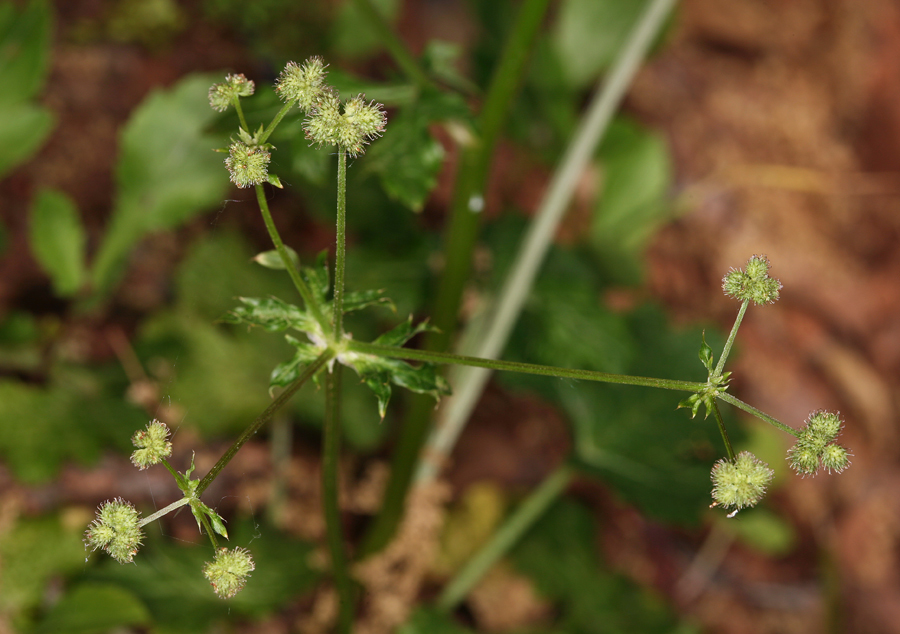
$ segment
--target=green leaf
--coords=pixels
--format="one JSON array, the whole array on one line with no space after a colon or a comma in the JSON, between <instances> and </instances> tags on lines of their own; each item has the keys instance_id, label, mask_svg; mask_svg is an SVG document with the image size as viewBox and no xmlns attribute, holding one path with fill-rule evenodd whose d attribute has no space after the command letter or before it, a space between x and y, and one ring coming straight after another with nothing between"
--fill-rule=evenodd
<instances>
[{"instance_id":1,"label":"green leaf","mask_svg":"<svg viewBox=\"0 0 900 634\"><path fill-rule=\"evenodd\" d=\"M702 343L698 354L700 359L710 374L713 372L714 366L714 359L712 349L705 340L705 331L701 335L702 339Z\"/></svg>"},{"instance_id":2,"label":"green leaf","mask_svg":"<svg viewBox=\"0 0 900 634\"><path fill-rule=\"evenodd\" d=\"M456 624L449 615L437 610L426 607L419 607L413 613L407 622L398 628L396 634L474 634L472 630Z\"/></svg>"},{"instance_id":3,"label":"green leaf","mask_svg":"<svg viewBox=\"0 0 900 634\"><path fill-rule=\"evenodd\" d=\"M411 315L406 321L399 324L388 332L382 334L373 341L375 343L387 346L401 347L416 334L434 329L425 321L420 322L414 326Z\"/></svg>"},{"instance_id":4,"label":"green leaf","mask_svg":"<svg viewBox=\"0 0 900 634\"><path fill-rule=\"evenodd\" d=\"M31 250L42 267L50 276L56 293L61 296L73 296L81 287L86 277L85 260L86 234L75 205L65 194L52 190L41 190L32 206L30 213L31 219L29 235Z\"/></svg>"},{"instance_id":5,"label":"green leaf","mask_svg":"<svg viewBox=\"0 0 900 634\"><path fill-rule=\"evenodd\" d=\"M646 0L564 0L560 4L552 34L552 39L560 57L566 78L574 87L584 87L595 81L599 72L611 64L646 4Z\"/></svg>"},{"instance_id":6,"label":"green leaf","mask_svg":"<svg viewBox=\"0 0 900 634\"><path fill-rule=\"evenodd\" d=\"M311 291L321 302L324 302L328 294L330 287L330 278L327 260L327 251L321 251L317 257L315 266L311 267L304 267L301 271L302 276L309 286Z\"/></svg>"},{"instance_id":7,"label":"green leaf","mask_svg":"<svg viewBox=\"0 0 900 634\"><path fill-rule=\"evenodd\" d=\"M4 105L23 102L35 97L45 82L48 64L51 30L51 15L48 3L44 0L31 0L17 13L15 3L5 2L0 5L0 85L3 89L0 93L0 105Z\"/></svg>"},{"instance_id":8,"label":"green leaf","mask_svg":"<svg viewBox=\"0 0 900 634\"><path fill-rule=\"evenodd\" d=\"M415 367L401 360L362 354L354 356L354 360L348 363L375 394L378 400L380 417L384 417L391 393L390 382L417 393L430 395L436 399L451 393L450 387L444 378L436 372L433 365L425 363Z\"/></svg>"},{"instance_id":9,"label":"green leaf","mask_svg":"<svg viewBox=\"0 0 900 634\"><path fill-rule=\"evenodd\" d=\"M674 616L659 598L641 589L632 582L605 569L595 551L596 529L590 513L584 506L562 498L537 522L512 552L512 560L518 570L530 577L540 593L558 604L559 612L551 632L565 632L569 634L601 634L617 632L639 632L647 634L695 631L678 625Z\"/></svg>"},{"instance_id":10,"label":"green leaf","mask_svg":"<svg viewBox=\"0 0 900 634\"><path fill-rule=\"evenodd\" d=\"M368 168L378 173L386 193L414 211L420 211L437 182L437 176L443 164L445 154L442 146L431 134L429 128L433 123L453 119L468 120L471 115L459 96L430 92L425 92L417 102L404 108L386 126L383 138L372 145L367 161Z\"/></svg>"},{"instance_id":11,"label":"green leaf","mask_svg":"<svg viewBox=\"0 0 900 634\"><path fill-rule=\"evenodd\" d=\"M672 171L669 153L662 138L622 119L618 119L613 122L598 153L604 169L604 188L598 203L590 231L590 241L595 253L611 276L619 283L635 284L640 278L642 253L647 241L670 214L667 197Z\"/></svg>"},{"instance_id":12,"label":"green leaf","mask_svg":"<svg viewBox=\"0 0 900 634\"><path fill-rule=\"evenodd\" d=\"M99 291L106 291L119 275L127 257L135 243L148 233L170 229L221 202L228 184L221 158L210 149L222 145L222 140L207 135L203 132L217 115L209 106L207 92L215 77L204 75L189 75L170 89L152 93L133 113L121 134L120 155L116 176L118 190L112 219L95 261L92 274L95 288Z\"/></svg>"},{"instance_id":13,"label":"green leaf","mask_svg":"<svg viewBox=\"0 0 900 634\"><path fill-rule=\"evenodd\" d=\"M287 268L281 256L277 250L270 250L257 254L252 260L267 268L275 270L284 270ZM294 249L285 245L285 248L289 258L297 269L300 265L300 260L298 255Z\"/></svg>"},{"instance_id":14,"label":"green leaf","mask_svg":"<svg viewBox=\"0 0 900 634\"><path fill-rule=\"evenodd\" d=\"M13 168L29 159L40 147L49 134L55 122L55 118L50 111L44 108L26 103L0 104L0 179Z\"/></svg>"},{"instance_id":15,"label":"green leaf","mask_svg":"<svg viewBox=\"0 0 900 634\"><path fill-rule=\"evenodd\" d=\"M222 317L222 322L234 324L243 324L261 327L269 332L276 332L283 331L289 328L304 332L314 332L319 330L317 322L305 311L295 305L287 303L275 297L267 298L251 298L239 297L239 301L244 305L237 307Z\"/></svg>"},{"instance_id":16,"label":"green leaf","mask_svg":"<svg viewBox=\"0 0 900 634\"><path fill-rule=\"evenodd\" d=\"M310 343L297 340L289 335L285 335L285 339L297 349L291 360L278 364L271 373L269 383L269 392L272 393L272 388L276 386L286 386L298 379L307 365L319 357L323 350Z\"/></svg>"},{"instance_id":17,"label":"green leaf","mask_svg":"<svg viewBox=\"0 0 900 634\"><path fill-rule=\"evenodd\" d=\"M376 29L373 29L367 16L359 10L355 2L348 2L342 4L332 25L331 44L336 52L342 56L355 57L365 56L383 45ZM373 0L372 4L388 23L391 23L398 13L399 0Z\"/></svg>"},{"instance_id":18,"label":"green leaf","mask_svg":"<svg viewBox=\"0 0 900 634\"><path fill-rule=\"evenodd\" d=\"M119 586L111 584L83 583L65 594L41 622L36 630L37 634L102 634L109 631L137 626L145 626L151 623L152 619L147 607L134 594Z\"/></svg>"},{"instance_id":19,"label":"green leaf","mask_svg":"<svg viewBox=\"0 0 900 634\"><path fill-rule=\"evenodd\" d=\"M387 372L381 371L369 371L369 372L359 374L368 388L372 390L376 397L378 405L378 410L381 420L385 417L387 408L392 392L390 384L391 375Z\"/></svg>"},{"instance_id":20,"label":"green leaf","mask_svg":"<svg viewBox=\"0 0 900 634\"><path fill-rule=\"evenodd\" d=\"M357 291L352 291L345 294L344 299L344 313L355 312L370 306L382 304L390 308L391 310L396 311L396 308L390 298L382 296L385 292L382 288L377 290Z\"/></svg>"}]
</instances>

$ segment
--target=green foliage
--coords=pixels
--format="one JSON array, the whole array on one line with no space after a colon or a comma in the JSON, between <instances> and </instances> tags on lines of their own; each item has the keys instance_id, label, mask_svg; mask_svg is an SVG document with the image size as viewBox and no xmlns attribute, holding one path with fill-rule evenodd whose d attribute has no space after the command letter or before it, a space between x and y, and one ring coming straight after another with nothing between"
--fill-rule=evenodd
<instances>
[{"instance_id":1,"label":"green foliage","mask_svg":"<svg viewBox=\"0 0 900 634\"><path fill-rule=\"evenodd\" d=\"M553 41L558 52L565 77L574 86L583 87L593 82L599 73L610 65L636 20L647 4L646 0L564 0L560 5L553 31Z\"/></svg>"},{"instance_id":2,"label":"green foliage","mask_svg":"<svg viewBox=\"0 0 900 634\"><path fill-rule=\"evenodd\" d=\"M41 190L32 206L31 213L31 224L29 237L31 250L42 267L51 278L56 294L60 296L72 296L82 287L86 277L85 257L86 233L74 203L63 193L52 190Z\"/></svg>"},{"instance_id":3,"label":"green foliage","mask_svg":"<svg viewBox=\"0 0 900 634\"><path fill-rule=\"evenodd\" d=\"M419 607L410 617L409 620L398 629L396 634L473 634L472 630L456 624L451 617L440 611L423 607Z\"/></svg>"},{"instance_id":4,"label":"green foliage","mask_svg":"<svg viewBox=\"0 0 900 634\"><path fill-rule=\"evenodd\" d=\"M672 213L666 200L672 176L669 153L662 138L646 129L623 119L618 119L612 124L600 149L598 157L603 168L603 187L590 228L590 242L599 260L619 283L635 284L640 280L641 258L646 241Z\"/></svg>"},{"instance_id":5,"label":"green foliage","mask_svg":"<svg viewBox=\"0 0 900 634\"><path fill-rule=\"evenodd\" d=\"M39 148L53 127L54 117L48 109L36 104L32 101L44 84L47 71L51 30L51 16L47 0L32 0L18 12L15 4L7 0L0 3L0 106L0 177L32 156Z\"/></svg>"},{"instance_id":6,"label":"green foliage","mask_svg":"<svg viewBox=\"0 0 900 634\"><path fill-rule=\"evenodd\" d=\"M153 620L146 606L132 593L116 585L84 583L67 592L51 610L36 630L36 634L102 634L118 628L147 625Z\"/></svg>"},{"instance_id":7,"label":"green foliage","mask_svg":"<svg viewBox=\"0 0 900 634\"><path fill-rule=\"evenodd\" d=\"M679 624L661 600L623 578L602 569L593 546L596 530L589 512L577 503L562 499L539 520L512 552L512 560L517 569L530 577L541 594L559 604L560 614L553 627L541 631L572 634L600 634L626 632L657 633L686 633L694 630Z\"/></svg>"},{"instance_id":8,"label":"green foliage","mask_svg":"<svg viewBox=\"0 0 900 634\"><path fill-rule=\"evenodd\" d=\"M51 578L76 572L84 566L85 548L81 540L83 526L79 523L73 528L54 515L40 518L21 519L0 531L0 566L3 572L0 576L0 615L10 618L18 631L26 631L30 613L41 604L45 597L45 586Z\"/></svg>"},{"instance_id":9,"label":"green foliage","mask_svg":"<svg viewBox=\"0 0 900 634\"><path fill-rule=\"evenodd\" d=\"M380 47L381 43L377 31L372 26L367 16L357 6L357 1L343 2L333 22L331 35L332 43L335 53L349 57L363 57ZM391 21L396 17L400 4L399 0L371 0L376 9L386 20Z\"/></svg>"},{"instance_id":10,"label":"green foliage","mask_svg":"<svg viewBox=\"0 0 900 634\"><path fill-rule=\"evenodd\" d=\"M128 453L127 441L132 431L146 422L144 412L126 402L97 375L88 370L61 369L46 386L39 387L7 379L0 382L0 455L19 480L25 482L43 482L53 478L63 463L72 459L86 465L96 460L103 449L112 446Z\"/></svg>"},{"instance_id":11,"label":"green foliage","mask_svg":"<svg viewBox=\"0 0 900 634\"><path fill-rule=\"evenodd\" d=\"M148 233L170 229L219 203L225 193L227 182L222 176L222 158L209 150L222 144L221 140L208 136L204 130L217 115L209 107L207 92L214 79L205 75L190 75L170 89L158 91L150 95L132 115L122 132L120 147L121 158L117 166L116 179L118 188L113 215L94 262L93 283L96 291L104 291L114 282L128 253L137 241Z\"/></svg>"}]
</instances>

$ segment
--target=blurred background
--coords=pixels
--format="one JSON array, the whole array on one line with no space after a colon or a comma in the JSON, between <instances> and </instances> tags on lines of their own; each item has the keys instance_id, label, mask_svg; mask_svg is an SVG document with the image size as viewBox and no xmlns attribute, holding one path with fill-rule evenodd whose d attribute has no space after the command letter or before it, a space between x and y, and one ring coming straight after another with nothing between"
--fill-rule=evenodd
<instances>
[{"instance_id":1,"label":"blurred background","mask_svg":"<svg viewBox=\"0 0 900 634\"><path fill-rule=\"evenodd\" d=\"M784 286L778 304L749 310L730 361L733 394L795 428L816 408L842 412L854 464L843 474L800 479L787 468L788 435L727 411L733 441L768 462L777 475L766 501L730 520L710 509L709 468L724 454L713 424L675 410L676 393L505 375L492 379L444 472L446 496L416 511L430 544L406 543L405 550L437 553L387 581L364 572L359 632L722 632L727 633L900 632L900 497L895 390L900 366L900 142L900 4L883 0L685 0L679 3L587 170L503 358L572 367L700 381L707 375L696 357L702 329L717 355L739 307L719 290L723 274L764 253ZM388 107L388 130L349 170L349 288L384 288L398 309L352 317L348 330L369 340L410 314L425 319L442 266L441 243L460 153L520 3L512 0L379 0L373 4L444 88L445 99L424 100L404 77L357 2L346 0L2 0L0 9L0 632L328 632L333 616L322 548L324 533L318 488L321 394L306 387L267 432L244 447L203 499L228 519L232 544L250 547L258 566L244 592L227 604L214 596L198 571L210 550L185 513L151 525L136 564L123 566L83 548L82 533L102 500L125 497L147 514L179 497L165 470L136 471L128 460L131 433L156 417L174 429L174 467L185 470L194 451L201 476L249 421L268 405L268 372L292 353L281 337L219 323L238 296L294 296L283 275L253 264L251 256L270 247L252 192L231 188L221 159L238 118L209 109L206 90L231 71L256 81L257 95L243 101L251 127L270 120L280 105L270 87L285 62L320 54L344 97L362 92ZM460 314L466 322L496 289L594 87L601 81L645 4L639 0L552 1L490 166L482 228ZM299 117L287 118L275 134L272 169L286 186L269 194L275 222L306 263L333 246L335 156L307 146ZM378 508L406 405L398 393L381 423L372 396L347 375L343 504L348 538L358 543ZM586 442L595 450L567 492L451 614L428 608L443 585L525 495ZM371 606L397 605L393 621Z\"/></svg>"}]
</instances>

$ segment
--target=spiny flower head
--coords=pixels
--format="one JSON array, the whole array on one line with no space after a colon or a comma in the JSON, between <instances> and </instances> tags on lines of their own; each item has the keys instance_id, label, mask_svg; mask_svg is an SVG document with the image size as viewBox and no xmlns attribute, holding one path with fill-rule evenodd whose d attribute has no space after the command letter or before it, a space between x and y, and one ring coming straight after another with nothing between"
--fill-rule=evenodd
<instances>
[{"instance_id":1,"label":"spiny flower head","mask_svg":"<svg viewBox=\"0 0 900 634\"><path fill-rule=\"evenodd\" d=\"M286 102L297 101L298 106L306 113L310 113L326 89L324 81L327 74L325 70L326 66L320 57L310 57L301 66L292 61L288 63L277 79L275 89L280 98Z\"/></svg>"},{"instance_id":2,"label":"spiny flower head","mask_svg":"<svg viewBox=\"0 0 900 634\"><path fill-rule=\"evenodd\" d=\"M779 280L769 277L768 272L770 264L766 256L753 255L748 261L745 270L732 268L724 277L722 286L726 295L741 301L752 301L755 305L772 304L779 298L779 292L782 286Z\"/></svg>"},{"instance_id":3,"label":"spiny flower head","mask_svg":"<svg viewBox=\"0 0 900 634\"><path fill-rule=\"evenodd\" d=\"M370 102L366 103L364 97L360 95L349 100L342 105L333 89L323 92L319 101L307 117L304 127L308 139L319 145L335 145L354 157L364 153L366 144L381 135L386 124L386 116L381 104Z\"/></svg>"},{"instance_id":4,"label":"spiny flower head","mask_svg":"<svg viewBox=\"0 0 900 634\"><path fill-rule=\"evenodd\" d=\"M241 189L266 182L268 175L267 169L271 158L269 151L265 147L249 145L243 141L235 141L229 147L229 155L225 160L225 164L230 174L230 180Z\"/></svg>"},{"instance_id":5,"label":"spiny flower head","mask_svg":"<svg viewBox=\"0 0 900 634\"><path fill-rule=\"evenodd\" d=\"M751 453L746 451L738 454L733 462L725 459L719 460L714 466L711 472L711 479L713 483L712 495L714 500L713 506L720 506L724 508L735 508L734 513L745 507L752 507L764 496L768 485L771 481L774 473L766 464L759 460Z\"/></svg>"},{"instance_id":6,"label":"spiny flower head","mask_svg":"<svg viewBox=\"0 0 900 634\"><path fill-rule=\"evenodd\" d=\"M225 599L232 597L243 588L250 573L256 568L249 552L245 549L238 547L232 550L222 547L216 553L213 562L207 562L203 569L203 574L210 582L218 596Z\"/></svg>"},{"instance_id":7,"label":"spiny flower head","mask_svg":"<svg viewBox=\"0 0 900 634\"><path fill-rule=\"evenodd\" d=\"M235 98L240 97L247 97L252 95L255 89L255 85L253 81L249 80L242 74L228 74L224 83L213 84L209 90L209 98L210 106L215 110L223 112L234 103Z\"/></svg>"},{"instance_id":8,"label":"spiny flower head","mask_svg":"<svg viewBox=\"0 0 900 634\"><path fill-rule=\"evenodd\" d=\"M130 563L137 552L143 536L139 525L140 519L138 511L129 503L118 497L117 499L103 503L97 511L97 517L88 527L85 533L85 543L91 546L93 550L101 548L120 563Z\"/></svg>"},{"instance_id":9,"label":"spiny flower head","mask_svg":"<svg viewBox=\"0 0 900 634\"><path fill-rule=\"evenodd\" d=\"M843 422L839 413L833 413L823 410L818 410L811 413L807 419L804 428L799 432L796 444L788 451L788 459L795 472L803 476L816 474L820 466L825 467L827 471L840 473L850 465L849 453L846 448L834 442L843 427Z\"/></svg>"},{"instance_id":10,"label":"spiny flower head","mask_svg":"<svg viewBox=\"0 0 900 634\"><path fill-rule=\"evenodd\" d=\"M148 424L146 429L136 431L132 438L132 444L138 449L131 454L131 462L141 470L145 469L160 462L172 454L172 443L168 440L169 430L165 424L155 419Z\"/></svg>"}]
</instances>

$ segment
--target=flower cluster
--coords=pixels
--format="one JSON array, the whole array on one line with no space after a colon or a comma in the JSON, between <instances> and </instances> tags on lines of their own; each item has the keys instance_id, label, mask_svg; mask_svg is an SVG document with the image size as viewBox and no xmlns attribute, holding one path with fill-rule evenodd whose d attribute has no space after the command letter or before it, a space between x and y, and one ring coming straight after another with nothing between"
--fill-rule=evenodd
<instances>
[{"instance_id":1,"label":"flower cluster","mask_svg":"<svg viewBox=\"0 0 900 634\"><path fill-rule=\"evenodd\" d=\"M771 304L778 300L782 285L779 280L769 277L768 272L770 264L766 256L753 255L748 261L746 270L732 269L724 276L722 286L726 295L741 301L752 301L755 305Z\"/></svg>"},{"instance_id":2,"label":"flower cluster","mask_svg":"<svg viewBox=\"0 0 900 634\"><path fill-rule=\"evenodd\" d=\"M225 164L230 174L230 180L241 189L266 182L268 178L268 167L271 157L267 147L252 145L242 140L233 142L229 148L229 155L225 160Z\"/></svg>"},{"instance_id":3,"label":"flower cluster","mask_svg":"<svg viewBox=\"0 0 900 634\"><path fill-rule=\"evenodd\" d=\"M711 479L713 483L712 496L714 500L713 506L736 509L729 517L733 517L740 509L754 506L765 495L766 489L773 477L774 473L767 465L755 457L752 453L744 451L738 454L733 462L725 459L719 460L714 466L711 472Z\"/></svg>"},{"instance_id":4,"label":"flower cluster","mask_svg":"<svg viewBox=\"0 0 900 634\"><path fill-rule=\"evenodd\" d=\"M308 115L317 104L321 96L329 90L325 84L326 66L320 57L310 57L301 66L292 61L288 63L277 79L275 89L279 96L286 102L296 101L298 106Z\"/></svg>"},{"instance_id":5,"label":"flower cluster","mask_svg":"<svg viewBox=\"0 0 900 634\"><path fill-rule=\"evenodd\" d=\"M145 430L137 430L132 437L132 444L138 449L131 454L131 462L141 470L145 469L160 462L165 458L172 455L172 443L168 440L169 430L165 424L155 419L150 422Z\"/></svg>"},{"instance_id":6,"label":"flower cluster","mask_svg":"<svg viewBox=\"0 0 900 634\"><path fill-rule=\"evenodd\" d=\"M814 476L820 467L824 467L829 472L841 472L849 466L850 462L847 448L834 442L844 425L839 413L833 413L822 410L817 410L808 417L804 428L800 431L796 444L788 451L788 459L794 471L803 476L809 475Z\"/></svg>"},{"instance_id":7,"label":"flower cluster","mask_svg":"<svg viewBox=\"0 0 900 634\"><path fill-rule=\"evenodd\" d=\"M216 552L213 562L207 562L203 569L204 576L209 580L217 595L223 598L231 598L244 587L246 579L255 568L251 555L246 549L238 547L232 550L221 548Z\"/></svg>"},{"instance_id":8,"label":"flower cluster","mask_svg":"<svg viewBox=\"0 0 900 634\"><path fill-rule=\"evenodd\" d=\"M115 500L105 502L97 511L97 517L85 531L85 543L91 546L93 551L101 548L120 563L130 563L137 552L143 536L140 526L140 516L138 511L129 503L119 498Z\"/></svg>"},{"instance_id":9,"label":"flower cluster","mask_svg":"<svg viewBox=\"0 0 900 634\"><path fill-rule=\"evenodd\" d=\"M237 98L250 96L254 93L255 87L254 82L248 79L242 74L231 74L226 77L226 82L214 84L209 90L209 99L210 105L215 111L223 112L234 103Z\"/></svg>"}]
</instances>

